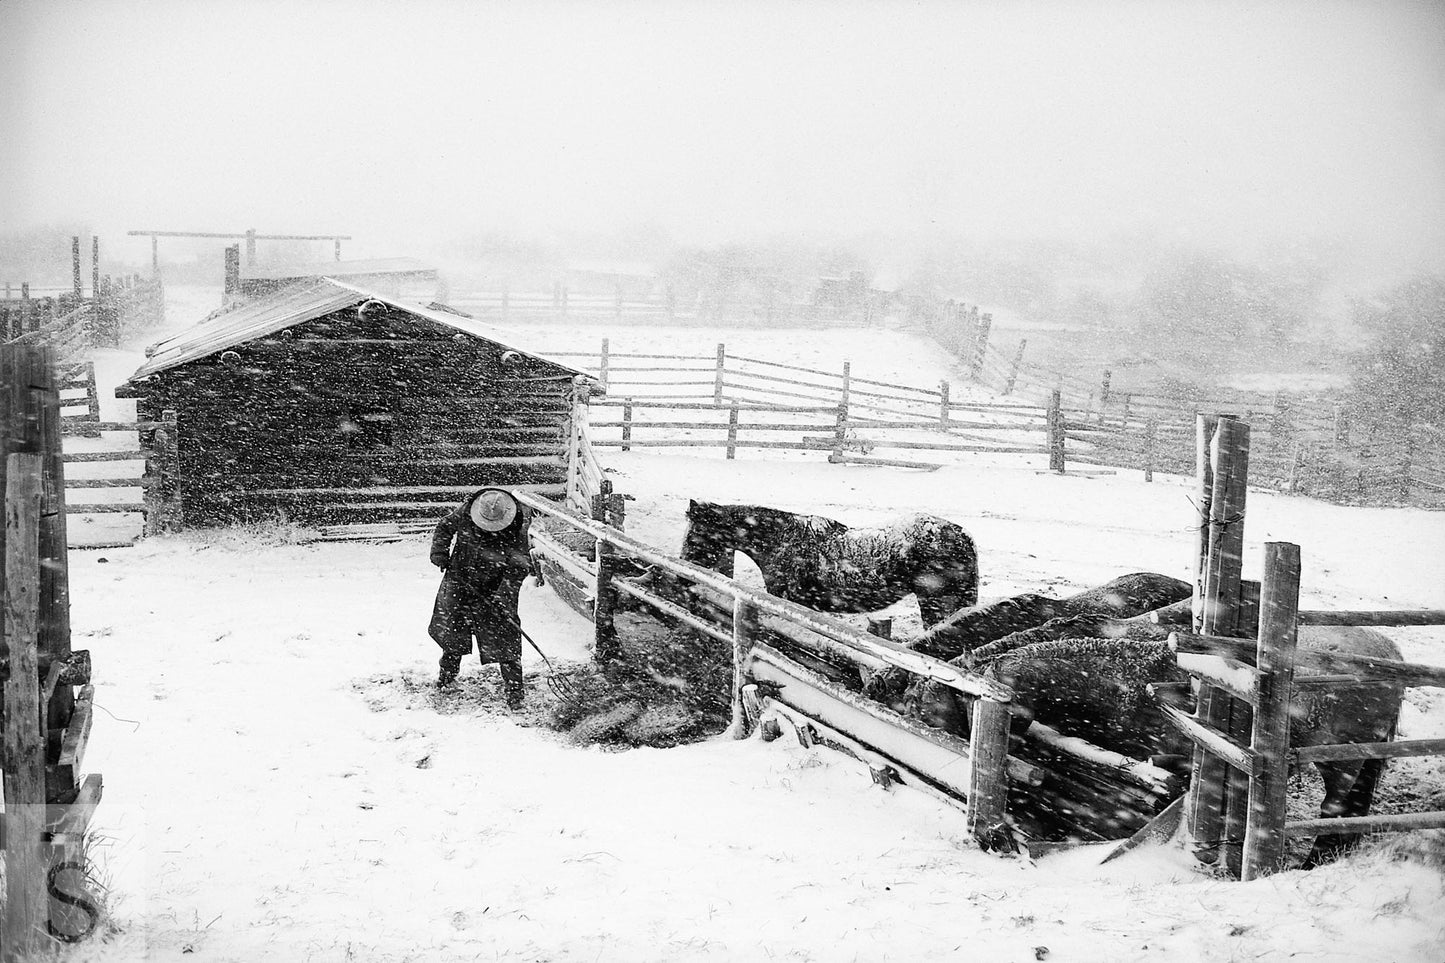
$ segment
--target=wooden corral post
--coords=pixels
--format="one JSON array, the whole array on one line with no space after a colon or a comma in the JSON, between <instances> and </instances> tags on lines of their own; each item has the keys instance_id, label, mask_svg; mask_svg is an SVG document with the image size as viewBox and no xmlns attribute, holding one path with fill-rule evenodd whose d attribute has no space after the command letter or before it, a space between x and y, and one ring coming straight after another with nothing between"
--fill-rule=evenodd
<instances>
[{"instance_id":1,"label":"wooden corral post","mask_svg":"<svg viewBox=\"0 0 1445 963\"><path fill-rule=\"evenodd\" d=\"M1241 878L1246 881L1282 870L1285 853L1286 792L1288 776L1287 754L1290 730L1290 701L1296 651L1301 563L1299 546L1291 543L1266 542L1257 639L1256 662L1259 675L1250 746L1265 759L1261 772L1249 781L1247 822L1242 858Z\"/></svg>"},{"instance_id":2,"label":"wooden corral post","mask_svg":"<svg viewBox=\"0 0 1445 963\"><path fill-rule=\"evenodd\" d=\"M256 262L256 247L257 233L254 228L250 228L245 233L245 250L246 264L254 266Z\"/></svg>"},{"instance_id":3,"label":"wooden corral post","mask_svg":"<svg viewBox=\"0 0 1445 963\"><path fill-rule=\"evenodd\" d=\"M80 241L80 236L72 236L72 284L73 294L77 303L75 307L79 307L79 303L83 298L82 271Z\"/></svg>"},{"instance_id":4,"label":"wooden corral post","mask_svg":"<svg viewBox=\"0 0 1445 963\"><path fill-rule=\"evenodd\" d=\"M848 418L848 407L846 403L840 403L836 410L833 449L829 460L840 464L844 456Z\"/></svg>"},{"instance_id":5,"label":"wooden corral post","mask_svg":"<svg viewBox=\"0 0 1445 963\"><path fill-rule=\"evenodd\" d=\"M596 543L596 557L597 579L594 598L594 657L599 663L606 664L615 658L617 649L614 619L617 599L617 591L613 583L617 570L617 561L614 548L607 539L597 538ZM605 507L600 499L594 501L594 519L605 523Z\"/></svg>"},{"instance_id":6,"label":"wooden corral post","mask_svg":"<svg viewBox=\"0 0 1445 963\"><path fill-rule=\"evenodd\" d=\"M721 405L723 397L725 366L726 353L725 344L719 343L716 348L716 359L714 377L714 385L713 404Z\"/></svg>"},{"instance_id":7,"label":"wooden corral post","mask_svg":"<svg viewBox=\"0 0 1445 963\"><path fill-rule=\"evenodd\" d=\"M1021 364L1028 342L1026 338L1020 340L1015 352L1003 391L1005 395L1011 394L1014 390Z\"/></svg>"},{"instance_id":8,"label":"wooden corral post","mask_svg":"<svg viewBox=\"0 0 1445 963\"><path fill-rule=\"evenodd\" d=\"M158 254L158 237L155 235L151 235L152 278L159 279L160 276Z\"/></svg>"},{"instance_id":9,"label":"wooden corral post","mask_svg":"<svg viewBox=\"0 0 1445 963\"><path fill-rule=\"evenodd\" d=\"M630 445L632 425L632 416L633 408L631 397L623 399L623 419L621 439L621 450L625 452L630 450Z\"/></svg>"},{"instance_id":10,"label":"wooden corral post","mask_svg":"<svg viewBox=\"0 0 1445 963\"><path fill-rule=\"evenodd\" d=\"M1151 418L1146 421L1144 436L1144 482L1153 482L1154 464L1156 451L1157 419Z\"/></svg>"},{"instance_id":11,"label":"wooden corral post","mask_svg":"<svg viewBox=\"0 0 1445 963\"><path fill-rule=\"evenodd\" d=\"M1249 426L1228 416L1199 414L1197 422L1198 501L1201 521L1198 530L1194 600L1194 624L1196 633L1230 637L1235 635L1242 566L1243 524L1248 470ZM1208 862L1216 859L1223 843L1228 863L1230 856L1226 830L1226 814L1232 792L1228 791L1233 780L1227 763L1213 755L1196 748L1187 811L1189 832L1195 842L1196 856ZM1232 709L1233 698L1212 686L1200 685L1195 718L1206 725L1241 736L1247 723Z\"/></svg>"},{"instance_id":12,"label":"wooden corral post","mask_svg":"<svg viewBox=\"0 0 1445 963\"><path fill-rule=\"evenodd\" d=\"M730 460L735 459L736 445L738 433L739 410L738 405L735 401L729 409L729 420L727 432L726 458Z\"/></svg>"},{"instance_id":13,"label":"wooden corral post","mask_svg":"<svg viewBox=\"0 0 1445 963\"><path fill-rule=\"evenodd\" d=\"M169 409L163 412L161 425L152 432L150 444L146 447L145 475L143 482L143 495L145 506L144 534L148 536L180 530L183 520L178 443L178 417L176 412Z\"/></svg>"},{"instance_id":14,"label":"wooden corral post","mask_svg":"<svg viewBox=\"0 0 1445 963\"><path fill-rule=\"evenodd\" d=\"M1103 372L1099 398L1100 404L1098 423L1102 425L1105 420L1105 414L1110 397L1111 381L1112 371L1106 368Z\"/></svg>"},{"instance_id":15,"label":"wooden corral post","mask_svg":"<svg viewBox=\"0 0 1445 963\"><path fill-rule=\"evenodd\" d=\"M946 432L949 430L950 417L950 383L946 380L942 380L940 384L940 430Z\"/></svg>"},{"instance_id":16,"label":"wooden corral post","mask_svg":"<svg viewBox=\"0 0 1445 963\"><path fill-rule=\"evenodd\" d=\"M1065 472L1065 422L1061 404L1061 391L1055 388L1051 393L1046 419L1047 436L1050 470L1061 474Z\"/></svg>"},{"instance_id":17,"label":"wooden corral post","mask_svg":"<svg viewBox=\"0 0 1445 963\"><path fill-rule=\"evenodd\" d=\"M91 288L92 326L96 344L103 344L113 346L113 339L108 332L102 332L103 316L101 297L99 236L92 235L92 284Z\"/></svg>"},{"instance_id":18,"label":"wooden corral post","mask_svg":"<svg viewBox=\"0 0 1445 963\"><path fill-rule=\"evenodd\" d=\"M609 339L604 337L601 341L599 368L599 378L604 394L607 390L608 384L610 355L609 344Z\"/></svg>"},{"instance_id":19,"label":"wooden corral post","mask_svg":"<svg viewBox=\"0 0 1445 963\"><path fill-rule=\"evenodd\" d=\"M842 370L841 379L840 404L846 406L850 403L851 387L851 361L844 361Z\"/></svg>"},{"instance_id":20,"label":"wooden corral post","mask_svg":"<svg viewBox=\"0 0 1445 963\"><path fill-rule=\"evenodd\" d=\"M733 608L733 677L731 715L729 733L733 739L742 739L750 735L753 721L749 717L744 700L744 689L752 683L746 671L747 662L759 624L759 615L755 603L742 597L736 597Z\"/></svg>"},{"instance_id":21,"label":"wooden corral post","mask_svg":"<svg viewBox=\"0 0 1445 963\"><path fill-rule=\"evenodd\" d=\"M881 618L868 617L867 622L867 629L868 633L883 639L892 639L892 618L885 617Z\"/></svg>"},{"instance_id":22,"label":"wooden corral post","mask_svg":"<svg viewBox=\"0 0 1445 963\"><path fill-rule=\"evenodd\" d=\"M970 375L972 380L976 382L980 380L988 346L988 342L991 328L991 314L984 313L975 325L975 334L972 357L970 361Z\"/></svg>"},{"instance_id":23,"label":"wooden corral post","mask_svg":"<svg viewBox=\"0 0 1445 963\"><path fill-rule=\"evenodd\" d=\"M1009 846L1004 816L1007 796L1006 766L1011 714L1007 704L986 698L977 698L973 704L970 739L970 761L967 826L969 832L984 850Z\"/></svg>"},{"instance_id":24,"label":"wooden corral post","mask_svg":"<svg viewBox=\"0 0 1445 963\"><path fill-rule=\"evenodd\" d=\"M1400 473L1400 495L1407 500L1411 495L1413 486L1413 464L1415 456L1415 443L1413 426L1407 422L1403 427L1403 449Z\"/></svg>"},{"instance_id":25,"label":"wooden corral post","mask_svg":"<svg viewBox=\"0 0 1445 963\"><path fill-rule=\"evenodd\" d=\"M46 745L39 723L41 716L38 652L41 616L41 574L40 529L43 459L39 453L15 453L6 457L4 583L2 606L5 665L3 720L3 768L4 772L6 901L0 932L4 933L5 962L28 960L43 947L48 905L44 843L46 790L45 779Z\"/></svg>"}]
</instances>

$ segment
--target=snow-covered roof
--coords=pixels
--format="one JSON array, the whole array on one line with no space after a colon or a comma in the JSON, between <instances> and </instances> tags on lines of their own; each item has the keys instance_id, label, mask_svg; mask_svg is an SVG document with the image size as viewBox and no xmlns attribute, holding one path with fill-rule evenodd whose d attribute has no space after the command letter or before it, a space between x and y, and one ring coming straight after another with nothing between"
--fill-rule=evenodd
<instances>
[{"instance_id":1,"label":"snow-covered roof","mask_svg":"<svg viewBox=\"0 0 1445 963\"><path fill-rule=\"evenodd\" d=\"M414 258L399 257L377 259L304 263L285 263L277 265L242 265L240 275L244 279L271 279L276 280L315 277L352 277L362 275L427 272L436 272L436 267Z\"/></svg>"},{"instance_id":2,"label":"snow-covered roof","mask_svg":"<svg viewBox=\"0 0 1445 963\"><path fill-rule=\"evenodd\" d=\"M163 371L272 334L341 309L374 300L411 315L457 331L501 345L575 374L594 379L589 373L553 359L520 343L514 332L459 314L427 307L328 277L316 282L289 287L269 297L242 303L234 308L217 313L186 330L147 348L147 360L129 379L132 383Z\"/></svg>"}]
</instances>

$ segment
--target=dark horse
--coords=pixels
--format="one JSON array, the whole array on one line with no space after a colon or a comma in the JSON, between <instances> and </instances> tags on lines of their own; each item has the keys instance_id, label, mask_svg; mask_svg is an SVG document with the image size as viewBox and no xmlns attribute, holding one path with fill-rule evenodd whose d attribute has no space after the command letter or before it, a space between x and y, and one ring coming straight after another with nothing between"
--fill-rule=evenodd
<instances>
[{"instance_id":1,"label":"dark horse","mask_svg":"<svg viewBox=\"0 0 1445 963\"><path fill-rule=\"evenodd\" d=\"M1164 641L1089 638L1089 619L1071 617L1045 626L1058 626L1053 641L1028 642L1039 630L1015 633L1023 645L1013 649L1009 637L952 661L1013 687L1016 729L1026 729L1033 719L1129 756L1186 758L1192 749L1144 690L1149 682L1189 680ZM1392 683L1352 682L1326 688L1298 687L1292 692L1290 746L1392 741L1404 690ZM1322 817L1367 815L1385 763L1382 759L1317 762L1325 789ZM1300 626L1299 651L1365 655L1398 661L1401 652L1389 638L1367 627ZM955 691L923 679L908 692L899 708L930 725L967 736L969 701ZM1353 846L1359 836L1345 831L1319 835L1303 865L1310 868Z\"/></svg>"},{"instance_id":2,"label":"dark horse","mask_svg":"<svg viewBox=\"0 0 1445 963\"><path fill-rule=\"evenodd\" d=\"M836 520L765 507L689 501L682 559L732 577L734 551L742 551L760 568L768 593L824 612L872 612L890 605L911 593L916 595L924 626L933 625L955 611L977 603L978 567L974 541L961 526L937 516L922 514L901 517L880 528L851 528Z\"/></svg>"}]
</instances>

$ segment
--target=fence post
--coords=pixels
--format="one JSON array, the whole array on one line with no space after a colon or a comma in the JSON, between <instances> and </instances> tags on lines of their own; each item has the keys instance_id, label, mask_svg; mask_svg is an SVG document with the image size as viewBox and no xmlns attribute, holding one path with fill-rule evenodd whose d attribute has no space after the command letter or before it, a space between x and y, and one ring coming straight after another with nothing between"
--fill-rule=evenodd
<instances>
[{"instance_id":1,"label":"fence post","mask_svg":"<svg viewBox=\"0 0 1445 963\"><path fill-rule=\"evenodd\" d=\"M1061 390L1055 389L1051 391L1046 420L1049 457L1049 469L1061 474L1065 472L1065 422L1061 406Z\"/></svg>"},{"instance_id":2,"label":"fence post","mask_svg":"<svg viewBox=\"0 0 1445 963\"><path fill-rule=\"evenodd\" d=\"M1151 418L1146 421L1145 427L1144 444L1145 466L1144 464L1144 482L1153 482L1157 427L1157 419Z\"/></svg>"},{"instance_id":3,"label":"fence post","mask_svg":"<svg viewBox=\"0 0 1445 963\"><path fill-rule=\"evenodd\" d=\"M940 430L946 432L949 430L950 415L950 386L948 380L940 381Z\"/></svg>"},{"instance_id":4,"label":"fence post","mask_svg":"<svg viewBox=\"0 0 1445 963\"><path fill-rule=\"evenodd\" d=\"M974 700L970 738L970 762L968 804L966 818L968 832L984 850L1011 848L1004 817L1006 805L1007 787L1005 773L1011 716L1007 704L986 698Z\"/></svg>"},{"instance_id":5,"label":"fence post","mask_svg":"<svg viewBox=\"0 0 1445 963\"><path fill-rule=\"evenodd\" d=\"M158 253L158 237L152 234L151 239L152 279L158 279L160 276Z\"/></svg>"},{"instance_id":6,"label":"fence post","mask_svg":"<svg viewBox=\"0 0 1445 963\"><path fill-rule=\"evenodd\" d=\"M161 531L170 532L179 530L183 523L178 442L178 417L176 411L167 409L162 413L162 426L154 434L159 474L158 487L160 516L159 523Z\"/></svg>"},{"instance_id":7,"label":"fence post","mask_svg":"<svg viewBox=\"0 0 1445 963\"><path fill-rule=\"evenodd\" d=\"M601 341L599 372L599 378L604 394L608 387L609 365L610 360L609 339L604 337Z\"/></svg>"},{"instance_id":8,"label":"fence post","mask_svg":"<svg viewBox=\"0 0 1445 963\"><path fill-rule=\"evenodd\" d=\"M1407 423L1404 427L1404 448L1400 479L1400 493L1403 498L1408 499L1412 491L1412 479L1414 455L1414 433L1413 426Z\"/></svg>"},{"instance_id":9,"label":"fence post","mask_svg":"<svg viewBox=\"0 0 1445 963\"><path fill-rule=\"evenodd\" d=\"M725 344L719 343L716 348L716 356L713 403L719 406L722 402L724 383L725 361Z\"/></svg>"},{"instance_id":10,"label":"fence post","mask_svg":"<svg viewBox=\"0 0 1445 963\"><path fill-rule=\"evenodd\" d=\"M1249 780L1247 820L1240 877L1245 881L1282 870L1285 851L1286 792L1288 777L1287 757L1290 726L1290 702L1296 647L1301 564L1299 546L1291 543L1266 542L1257 639L1258 701L1253 720L1251 747L1265 758L1261 773Z\"/></svg>"},{"instance_id":11,"label":"fence post","mask_svg":"<svg viewBox=\"0 0 1445 963\"><path fill-rule=\"evenodd\" d=\"M1231 636L1235 635L1242 563L1243 523L1248 470L1249 426L1228 416L1200 414L1197 420L1197 447L1200 517L1195 557L1194 629L1201 634ZM1227 762L1196 748L1187 809L1189 832L1194 841L1196 856L1207 863L1216 860L1223 844L1227 863L1230 856L1224 835L1232 780ZM1231 713L1231 696L1211 686L1200 685L1195 717L1201 722L1227 732L1236 732L1244 721Z\"/></svg>"},{"instance_id":12,"label":"fence post","mask_svg":"<svg viewBox=\"0 0 1445 963\"><path fill-rule=\"evenodd\" d=\"M729 421L727 433L726 459L733 460L735 456L738 428L739 410L735 401L731 406L729 412Z\"/></svg>"},{"instance_id":13,"label":"fence post","mask_svg":"<svg viewBox=\"0 0 1445 963\"><path fill-rule=\"evenodd\" d=\"M752 683L746 671L746 665L758 627L758 613L756 605L751 601L738 596L734 601L733 612L733 672L731 720L728 732L733 739L743 739L750 735L753 720L749 718L744 701L744 689Z\"/></svg>"},{"instance_id":14,"label":"fence post","mask_svg":"<svg viewBox=\"0 0 1445 963\"><path fill-rule=\"evenodd\" d=\"M92 235L92 275L91 302L93 315L94 330L99 332L102 324L101 301L99 236ZM109 339L105 342L94 342L99 344L101 343L110 344Z\"/></svg>"},{"instance_id":15,"label":"fence post","mask_svg":"<svg viewBox=\"0 0 1445 963\"><path fill-rule=\"evenodd\" d=\"M45 828L45 744L40 727L41 714L38 651L41 615L41 585L40 527L43 456L37 453L16 453L6 456L5 531L3 612L7 675L3 688L3 761L4 775L6 899L3 930L6 963L32 958L45 944L44 925L48 915L43 835Z\"/></svg>"},{"instance_id":16,"label":"fence post","mask_svg":"<svg viewBox=\"0 0 1445 963\"><path fill-rule=\"evenodd\" d=\"M976 382L980 380L983 366L986 355L992 320L990 313L984 313L975 325L975 338L973 348L973 355L970 362L970 375L972 380Z\"/></svg>"},{"instance_id":17,"label":"fence post","mask_svg":"<svg viewBox=\"0 0 1445 963\"><path fill-rule=\"evenodd\" d=\"M1110 398L1111 382L1111 370L1107 369L1103 371L1100 395L1100 405L1098 422L1102 425L1105 421L1105 413Z\"/></svg>"},{"instance_id":18,"label":"fence post","mask_svg":"<svg viewBox=\"0 0 1445 963\"><path fill-rule=\"evenodd\" d=\"M833 463L839 463L843 462L848 418L848 407L846 403L841 403L837 406L834 435L833 449L828 460Z\"/></svg>"},{"instance_id":19,"label":"fence post","mask_svg":"<svg viewBox=\"0 0 1445 963\"><path fill-rule=\"evenodd\" d=\"M597 579L594 597L594 657L599 663L606 664L616 657L617 639L614 621L617 593L613 583L617 568L617 562L613 546L605 538L597 538L596 543L596 556ZM601 493L593 498L591 509L592 518L607 525L607 501L610 494L610 481L603 480Z\"/></svg>"},{"instance_id":20,"label":"fence post","mask_svg":"<svg viewBox=\"0 0 1445 963\"><path fill-rule=\"evenodd\" d=\"M78 309L83 298L82 271L80 236L72 236L72 288L76 303Z\"/></svg>"},{"instance_id":21,"label":"fence post","mask_svg":"<svg viewBox=\"0 0 1445 963\"><path fill-rule=\"evenodd\" d=\"M1012 393L1014 389L1024 353L1028 342L1026 338L1020 340L1016 350L1006 382L1003 393L1007 395Z\"/></svg>"},{"instance_id":22,"label":"fence post","mask_svg":"<svg viewBox=\"0 0 1445 963\"><path fill-rule=\"evenodd\" d=\"M841 379L841 404L846 406L850 403L851 385L851 361L844 361Z\"/></svg>"},{"instance_id":23,"label":"fence post","mask_svg":"<svg viewBox=\"0 0 1445 963\"><path fill-rule=\"evenodd\" d=\"M623 405L623 418L621 443L621 451L630 451L630 446L632 423L632 413L633 407L631 398L625 398Z\"/></svg>"}]
</instances>

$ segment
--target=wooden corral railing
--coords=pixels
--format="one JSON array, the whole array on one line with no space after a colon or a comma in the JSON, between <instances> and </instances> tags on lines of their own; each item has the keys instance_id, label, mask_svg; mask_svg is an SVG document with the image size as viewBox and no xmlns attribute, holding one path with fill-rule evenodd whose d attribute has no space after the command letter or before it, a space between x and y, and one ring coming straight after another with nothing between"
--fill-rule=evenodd
<instances>
[{"instance_id":1,"label":"wooden corral railing","mask_svg":"<svg viewBox=\"0 0 1445 963\"><path fill-rule=\"evenodd\" d=\"M2 923L5 960L34 959L52 943L50 936L71 942L88 935L99 917L89 897L84 856L84 836L103 789L100 775L80 775L91 724L93 700L88 652L71 650L65 513L62 508L64 473L60 452L60 398L49 351L31 346L0 345L0 471L6 509L0 553L3 562L3 590L0 594L0 669L4 677L0 724L3 731L5 898Z\"/></svg>"},{"instance_id":2,"label":"wooden corral railing","mask_svg":"<svg viewBox=\"0 0 1445 963\"><path fill-rule=\"evenodd\" d=\"M482 320L507 323L542 322L552 323L673 324L717 324L769 326L798 324L867 325L881 314L871 298L846 307L797 300L780 292L771 297L720 301L702 298L678 299L670 287L644 296L627 293L620 288L609 294L573 292L567 285L556 284L551 291L471 291L449 294L446 303Z\"/></svg>"},{"instance_id":3,"label":"wooden corral railing","mask_svg":"<svg viewBox=\"0 0 1445 963\"><path fill-rule=\"evenodd\" d=\"M1300 686L1317 690L1375 682L1401 686L1445 687L1445 668L1349 654L1297 650L1298 625L1445 625L1445 610L1325 612L1299 610L1300 546L1279 542L1266 543L1262 581L1254 584L1241 579L1244 509L1249 457L1249 426L1233 418L1201 416L1198 426L1200 528L1195 603L1195 632L1170 634L1180 663L1200 684L1193 716L1165 704L1165 714L1197 747L1185 818L1186 832L1202 851L1222 850L1225 866L1247 880L1282 869L1287 837L1325 833L1383 832L1445 827L1445 811L1287 821L1285 795L1289 765L1310 761L1388 758L1445 753L1445 739L1403 740L1374 744L1315 745L1290 750L1291 691Z\"/></svg>"},{"instance_id":4,"label":"wooden corral railing","mask_svg":"<svg viewBox=\"0 0 1445 963\"><path fill-rule=\"evenodd\" d=\"M848 362L837 372L729 354L724 343L711 356L613 352L605 338L599 353L561 352L557 355L589 362L608 393L590 399L591 407L616 410L614 418L591 417L591 443L600 448L695 447L724 449L729 459L741 448L826 452L832 462L936 469L938 463L869 456L874 449L1032 454L1048 454L1054 470L1063 470L1064 421L1057 408L1020 404L984 404L953 400L946 381L936 390L855 377ZM929 439L929 434L944 434L946 439Z\"/></svg>"},{"instance_id":5,"label":"wooden corral railing","mask_svg":"<svg viewBox=\"0 0 1445 963\"><path fill-rule=\"evenodd\" d=\"M1069 462L1142 470L1149 481L1155 471L1186 474L1192 469L1195 420L1202 413L1225 410L1254 425L1253 480L1257 486L1342 501L1411 502L1430 507L1445 506L1445 433L1422 423L1366 424L1351 415L1350 399L1337 395L1212 389L1202 393L1156 387L1143 391L1114 388L1111 370L1101 370L1097 378L1046 367L1026 360L1027 337L1008 348L990 343L991 317L950 301L916 313L935 340L966 365L973 380L1003 394L1043 399L1058 391L1066 423Z\"/></svg>"},{"instance_id":6,"label":"wooden corral railing","mask_svg":"<svg viewBox=\"0 0 1445 963\"><path fill-rule=\"evenodd\" d=\"M87 465L86 474L99 470L95 477L71 477L66 480L66 493L107 489L139 489L139 500L89 502L67 498L65 510L71 516L120 513L144 515L143 534L150 535L179 530L183 523L178 446L178 425L175 411L165 411L160 421L108 422L86 420L72 423L62 422L62 434L98 437L101 432L135 432L137 440L136 448L107 448L65 452L62 459L67 463ZM138 462L142 467L138 474L135 467Z\"/></svg>"},{"instance_id":7,"label":"wooden corral railing","mask_svg":"<svg viewBox=\"0 0 1445 963\"><path fill-rule=\"evenodd\" d=\"M848 750L867 763L880 783L903 782L964 810L970 832L985 846L1004 846L1008 778L1038 782L1034 768L1008 756L1010 691L1005 686L857 629L841 621L768 594L756 592L727 577L668 556L606 524L580 517L548 500L518 492L518 501L567 531L570 542L582 538L592 541L591 560L567 549L561 538L533 535L533 547L591 589L590 601L596 634L594 656L603 663L617 656L615 614L620 592L730 649L733 663L731 734L742 739L754 725L788 721L805 741L824 741ZM930 678L973 698L972 738L968 741L911 722L886 707L870 702L818 671L824 660L843 661L857 668L897 667ZM616 575L620 558L643 562L681 582L702 606L686 607ZM721 619L697 613L721 609Z\"/></svg>"}]
</instances>

